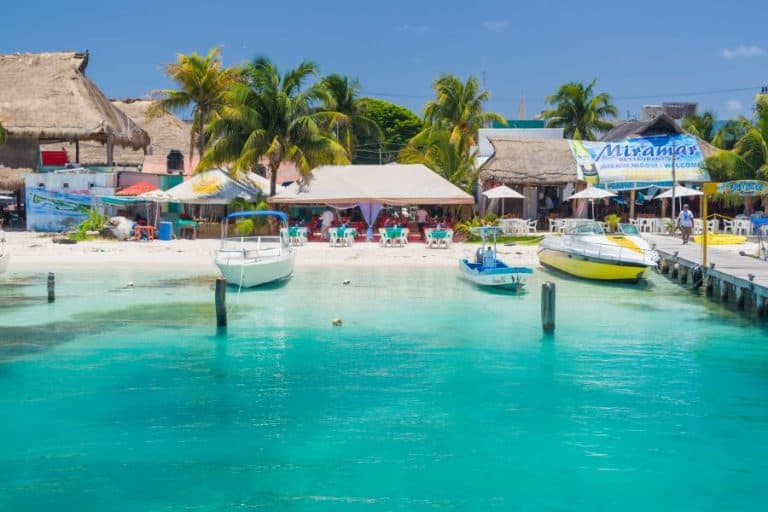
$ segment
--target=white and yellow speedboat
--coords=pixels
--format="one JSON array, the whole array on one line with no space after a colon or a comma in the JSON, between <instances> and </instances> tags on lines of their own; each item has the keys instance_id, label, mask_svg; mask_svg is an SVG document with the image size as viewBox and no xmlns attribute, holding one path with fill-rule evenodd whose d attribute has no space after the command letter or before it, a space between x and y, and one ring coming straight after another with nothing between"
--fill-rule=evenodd
<instances>
[{"instance_id":1,"label":"white and yellow speedboat","mask_svg":"<svg viewBox=\"0 0 768 512\"><path fill-rule=\"evenodd\" d=\"M572 225L563 236L546 237L541 243L538 253L541 264L580 278L611 281L622 281L635 282L639 280L649 266L655 266L658 260L658 255L631 225L621 225L620 233L613 235L606 235L601 224L593 221L586 221Z\"/></svg>"}]
</instances>

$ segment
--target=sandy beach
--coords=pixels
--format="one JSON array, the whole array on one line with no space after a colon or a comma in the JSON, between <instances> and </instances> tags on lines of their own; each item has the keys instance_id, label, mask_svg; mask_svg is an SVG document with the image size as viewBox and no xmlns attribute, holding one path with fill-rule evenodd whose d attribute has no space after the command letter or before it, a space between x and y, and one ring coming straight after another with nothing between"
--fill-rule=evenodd
<instances>
[{"instance_id":1,"label":"sandy beach","mask_svg":"<svg viewBox=\"0 0 768 512\"><path fill-rule=\"evenodd\" d=\"M214 268L212 261L214 252L219 247L219 240L211 239L159 241L130 241L96 240L67 245L53 243L53 234L28 232L6 232L6 250L11 256L9 272L53 268L66 268L90 266L112 266L137 265L148 269L171 266L185 267L194 266ZM456 243L447 249L429 249L419 242L413 242L404 247L383 248L376 243L360 242L351 247L331 247L326 243L311 243L297 248L296 266L349 265L377 267L386 266L456 267L460 258L473 255L479 245L475 244ZM498 255L510 263L537 266L536 246L510 245L498 245Z\"/></svg>"}]
</instances>

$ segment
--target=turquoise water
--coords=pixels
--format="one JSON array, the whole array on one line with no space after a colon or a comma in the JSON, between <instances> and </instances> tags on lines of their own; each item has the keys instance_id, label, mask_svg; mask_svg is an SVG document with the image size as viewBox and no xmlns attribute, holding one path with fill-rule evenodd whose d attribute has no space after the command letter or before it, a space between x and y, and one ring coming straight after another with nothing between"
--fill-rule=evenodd
<instances>
[{"instance_id":1,"label":"turquoise water","mask_svg":"<svg viewBox=\"0 0 768 512\"><path fill-rule=\"evenodd\" d=\"M458 270L332 269L301 270L281 288L228 294L230 327L225 335L217 335L213 318L211 275L196 278L188 273L57 274L57 302L46 305L44 276L14 275L0 289L0 510L159 511L182 510L764 510L768 502L768 344L766 330L653 276L647 287L607 286L555 277L558 296L557 329L553 337L542 337L539 316L539 283L553 276L541 271L530 280L528 294L487 294L458 279ZM330 326L336 317L344 320L343 328Z\"/></svg>"}]
</instances>

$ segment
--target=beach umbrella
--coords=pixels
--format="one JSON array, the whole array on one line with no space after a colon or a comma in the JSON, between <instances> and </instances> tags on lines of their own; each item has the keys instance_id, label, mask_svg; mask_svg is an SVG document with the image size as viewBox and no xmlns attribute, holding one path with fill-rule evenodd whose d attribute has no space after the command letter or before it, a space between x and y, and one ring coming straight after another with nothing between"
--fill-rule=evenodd
<instances>
[{"instance_id":1,"label":"beach umbrella","mask_svg":"<svg viewBox=\"0 0 768 512\"><path fill-rule=\"evenodd\" d=\"M690 188L680 185L676 185L674 188L674 197L678 197L695 196L703 195L703 192ZM656 199L673 198L673 189L671 188L656 196Z\"/></svg>"},{"instance_id":2,"label":"beach umbrella","mask_svg":"<svg viewBox=\"0 0 768 512\"><path fill-rule=\"evenodd\" d=\"M524 195L505 185L501 185L483 192L484 196L489 199L504 199L508 198L519 199L525 199ZM504 204L502 200L502 217L504 214Z\"/></svg>"},{"instance_id":3,"label":"beach umbrella","mask_svg":"<svg viewBox=\"0 0 768 512\"><path fill-rule=\"evenodd\" d=\"M683 197L698 196L703 195L703 192L690 188L680 185L674 185L674 198L676 198L679 206L678 211L682 209L681 205ZM673 198L673 188L671 188L658 195L655 199L662 199Z\"/></svg>"},{"instance_id":4,"label":"beach umbrella","mask_svg":"<svg viewBox=\"0 0 768 512\"><path fill-rule=\"evenodd\" d=\"M592 210L592 218L595 219L594 205L594 201L598 199L603 199L616 196L615 193L595 187L587 187L587 188L568 197L567 200L582 199L586 199L591 202Z\"/></svg>"}]
</instances>

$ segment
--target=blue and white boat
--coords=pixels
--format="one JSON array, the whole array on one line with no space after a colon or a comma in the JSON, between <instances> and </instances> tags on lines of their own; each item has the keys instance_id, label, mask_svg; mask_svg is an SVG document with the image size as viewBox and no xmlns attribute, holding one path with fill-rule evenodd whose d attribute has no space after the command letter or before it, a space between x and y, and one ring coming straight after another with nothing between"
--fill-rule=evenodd
<instances>
[{"instance_id":1,"label":"blue and white boat","mask_svg":"<svg viewBox=\"0 0 768 512\"><path fill-rule=\"evenodd\" d=\"M510 266L496 257L496 238L503 230L498 226L484 226L471 229L472 233L481 236L482 244L476 253L474 262L466 258L460 260L459 266L463 276L467 279L480 286L517 290L524 286L523 275L534 273L530 267ZM493 246L487 245L488 239L492 239Z\"/></svg>"},{"instance_id":2,"label":"blue and white boat","mask_svg":"<svg viewBox=\"0 0 768 512\"><path fill-rule=\"evenodd\" d=\"M231 213L223 219L221 246L216 252L214 262L226 279L227 283L245 288L253 287L287 278L293 273L294 267L295 253L290 244L287 226L287 217L285 213L277 211L246 211ZM259 217L260 216L273 216L281 220L280 236L227 237L228 220L235 218Z\"/></svg>"}]
</instances>

